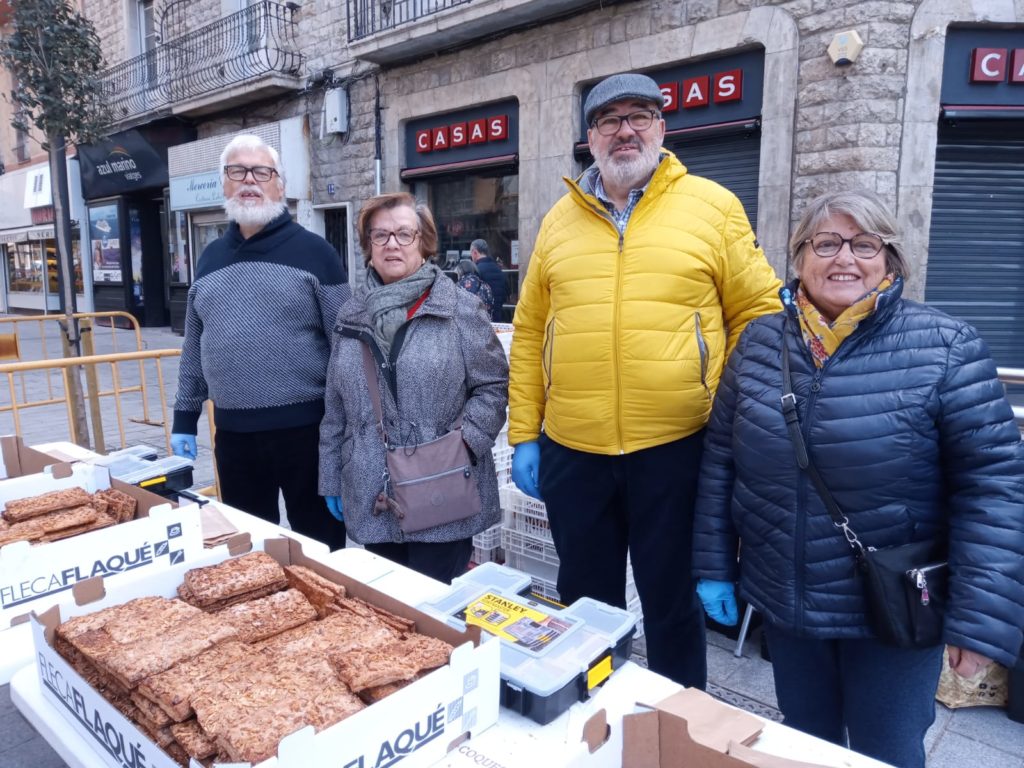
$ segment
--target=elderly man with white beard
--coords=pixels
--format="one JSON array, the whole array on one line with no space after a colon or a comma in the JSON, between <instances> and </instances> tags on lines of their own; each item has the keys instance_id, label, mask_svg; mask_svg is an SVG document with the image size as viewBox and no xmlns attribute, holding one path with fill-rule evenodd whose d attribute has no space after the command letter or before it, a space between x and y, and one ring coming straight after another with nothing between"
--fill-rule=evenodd
<instances>
[{"instance_id":1,"label":"elderly man with white beard","mask_svg":"<svg viewBox=\"0 0 1024 768\"><path fill-rule=\"evenodd\" d=\"M201 255L189 293L171 442L175 454L195 459L197 425L205 399L213 400L216 434L214 451L223 502L269 521L280 523L278 495L283 494L289 522L293 530L329 544L332 550L345 546L345 526L331 516L318 490L319 425L324 413L324 394L331 335L340 306L350 295L345 268L336 250L322 238L293 222L287 209L278 153L256 136L240 135L229 141L220 158L226 212L231 222L227 232L208 246Z\"/></svg>"},{"instance_id":2,"label":"elderly man with white beard","mask_svg":"<svg viewBox=\"0 0 1024 768\"><path fill-rule=\"evenodd\" d=\"M750 319L779 310L779 282L760 249L739 199L717 183L690 174L674 155L664 150L663 94L651 77L620 73L594 86L584 105L590 150L596 160L568 189L542 221L514 317L515 332L511 353L509 441L515 446L512 478L521 491L544 501L560 564L557 586L562 603L586 596L624 607L627 555L631 555L635 582L643 610L650 668L687 686L706 687L704 619L691 574L692 522L705 425L725 359Z\"/></svg>"}]
</instances>

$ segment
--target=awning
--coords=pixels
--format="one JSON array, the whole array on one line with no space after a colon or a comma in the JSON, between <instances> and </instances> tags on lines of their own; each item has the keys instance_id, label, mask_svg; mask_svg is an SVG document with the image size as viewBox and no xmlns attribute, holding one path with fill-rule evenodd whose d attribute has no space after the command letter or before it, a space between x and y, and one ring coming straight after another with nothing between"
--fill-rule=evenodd
<instances>
[{"instance_id":1,"label":"awning","mask_svg":"<svg viewBox=\"0 0 1024 768\"><path fill-rule=\"evenodd\" d=\"M37 226L25 227L9 230L0 231L0 243L28 242L46 240L55 238L55 228L52 224L47 226Z\"/></svg>"},{"instance_id":2,"label":"awning","mask_svg":"<svg viewBox=\"0 0 1024 768\"><path fill-rule=\"evenodd\" d=\"M517 154L509 154L484 158L402 170L400 176L403 181L414 179L455 173L463 171L476 170L506 166L513 166L517 159Z\"/></svg>"}]
</instances>

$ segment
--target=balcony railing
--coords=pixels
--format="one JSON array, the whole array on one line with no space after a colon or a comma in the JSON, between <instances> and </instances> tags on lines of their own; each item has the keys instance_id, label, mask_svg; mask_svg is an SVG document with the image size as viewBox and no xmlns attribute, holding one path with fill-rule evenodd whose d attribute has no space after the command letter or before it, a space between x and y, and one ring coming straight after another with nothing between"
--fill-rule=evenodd
<instances>
[{"instance_id":1,"label":"balcony railing","mask_svg":"<svg viewBox=\"0 0 1024 768\"><path fill-rule=\"evenodd\" d=\"M469 3L472 0L348 0L348 41L355 41L437 13L444 10Z\"/></svg>"},{"instance_id":2,"label":"balcony railing","mask_svg":"<svg viewBox=\"0 0 1024 768\"><path fill-rule=\"evenodd\" d=\"M297 7L292 4L284 5L268 0L263 1L194 31L164 42L156 48L106 70L101 76L101 84L113 123L163 109L263 76L277 74L298 76L305 57L296 49L294 15Z\"/></svg>"}]
</instances>

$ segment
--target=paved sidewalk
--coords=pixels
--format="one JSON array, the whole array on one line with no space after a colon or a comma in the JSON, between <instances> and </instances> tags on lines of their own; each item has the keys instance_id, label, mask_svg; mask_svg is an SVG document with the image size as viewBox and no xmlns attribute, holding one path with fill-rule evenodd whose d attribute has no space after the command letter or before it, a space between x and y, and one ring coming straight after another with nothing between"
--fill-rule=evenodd
<instances>
[{"instance_id":1,"label":"paved sidewalk","mask_svg":"<svg viewBox=\"0 0 1024 768\"><path fill-rule=\"evenodd\" d=\"M981 708L950 710L937 704L936 721L926 739L929 768L1024 768L1024 724L1013 723L1001 709ZM725 701L770 719L779 720L770 664L760 658L758 631L746 643L742 658L733 657L734 641L710 632L708 653L709 691ZM1 686L0 697L0 768L60 768L63 763L11 704L8 686ZM64 406L48 406L23 419L23 434L29 444L68 439ZM141 423L142 413L140 398L126 397L124 404L126 445L148 444L165 453L163 428ZM196 488L211 484L213 477L209 433L204 419L200 421L199 454L194 474ZM109 329L97 329L96 352L123 351L135 350L134 335L120 330L111 337ZM143 349L181 348L182 339L167 328L143 329ZM43 358L43 340L35 323L24 326L21 340L23 360ZM109 450L120 446L112 400L104 399L103 422ZM172 406L177 374L177 358L169 358L162 363L169 410ZM34 399L43 397L48 385L42 375L27 376L25 384ZM158 388L156 366L150 362L144 369L151 397ZM138 365L125 364L119 374L128 383L139 382ZM13 432L9 414L0 414L0 433ZM55 333L50 332L49 358L60 355ZM643 642L636 644L634 661L645 665ZM108 366L100 375L107 387L113 378ZM150 421L159 421L164 417L154 414L157 401L153 396ZM1 396L0 403L10 402L7 395ZM7 392L1 382L0 392Z\"/></svg>"}]
</instances>

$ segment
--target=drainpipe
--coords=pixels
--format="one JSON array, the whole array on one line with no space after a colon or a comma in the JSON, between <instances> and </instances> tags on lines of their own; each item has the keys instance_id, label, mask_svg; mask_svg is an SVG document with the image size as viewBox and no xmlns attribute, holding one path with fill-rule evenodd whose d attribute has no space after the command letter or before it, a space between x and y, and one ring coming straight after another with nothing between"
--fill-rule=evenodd
<instances>
[{"instance_id":1,"label":"drainpipe","mask_svg":"<svg viewBox=\"0 0 1024 768\"><path fill-rule=\"evenodd\" d=\"M382 139L381 106L380 97L379 78L375 75L374 79L375 81L375 194L380 195L382 191Z\"/></svg>"}]
</instances>

